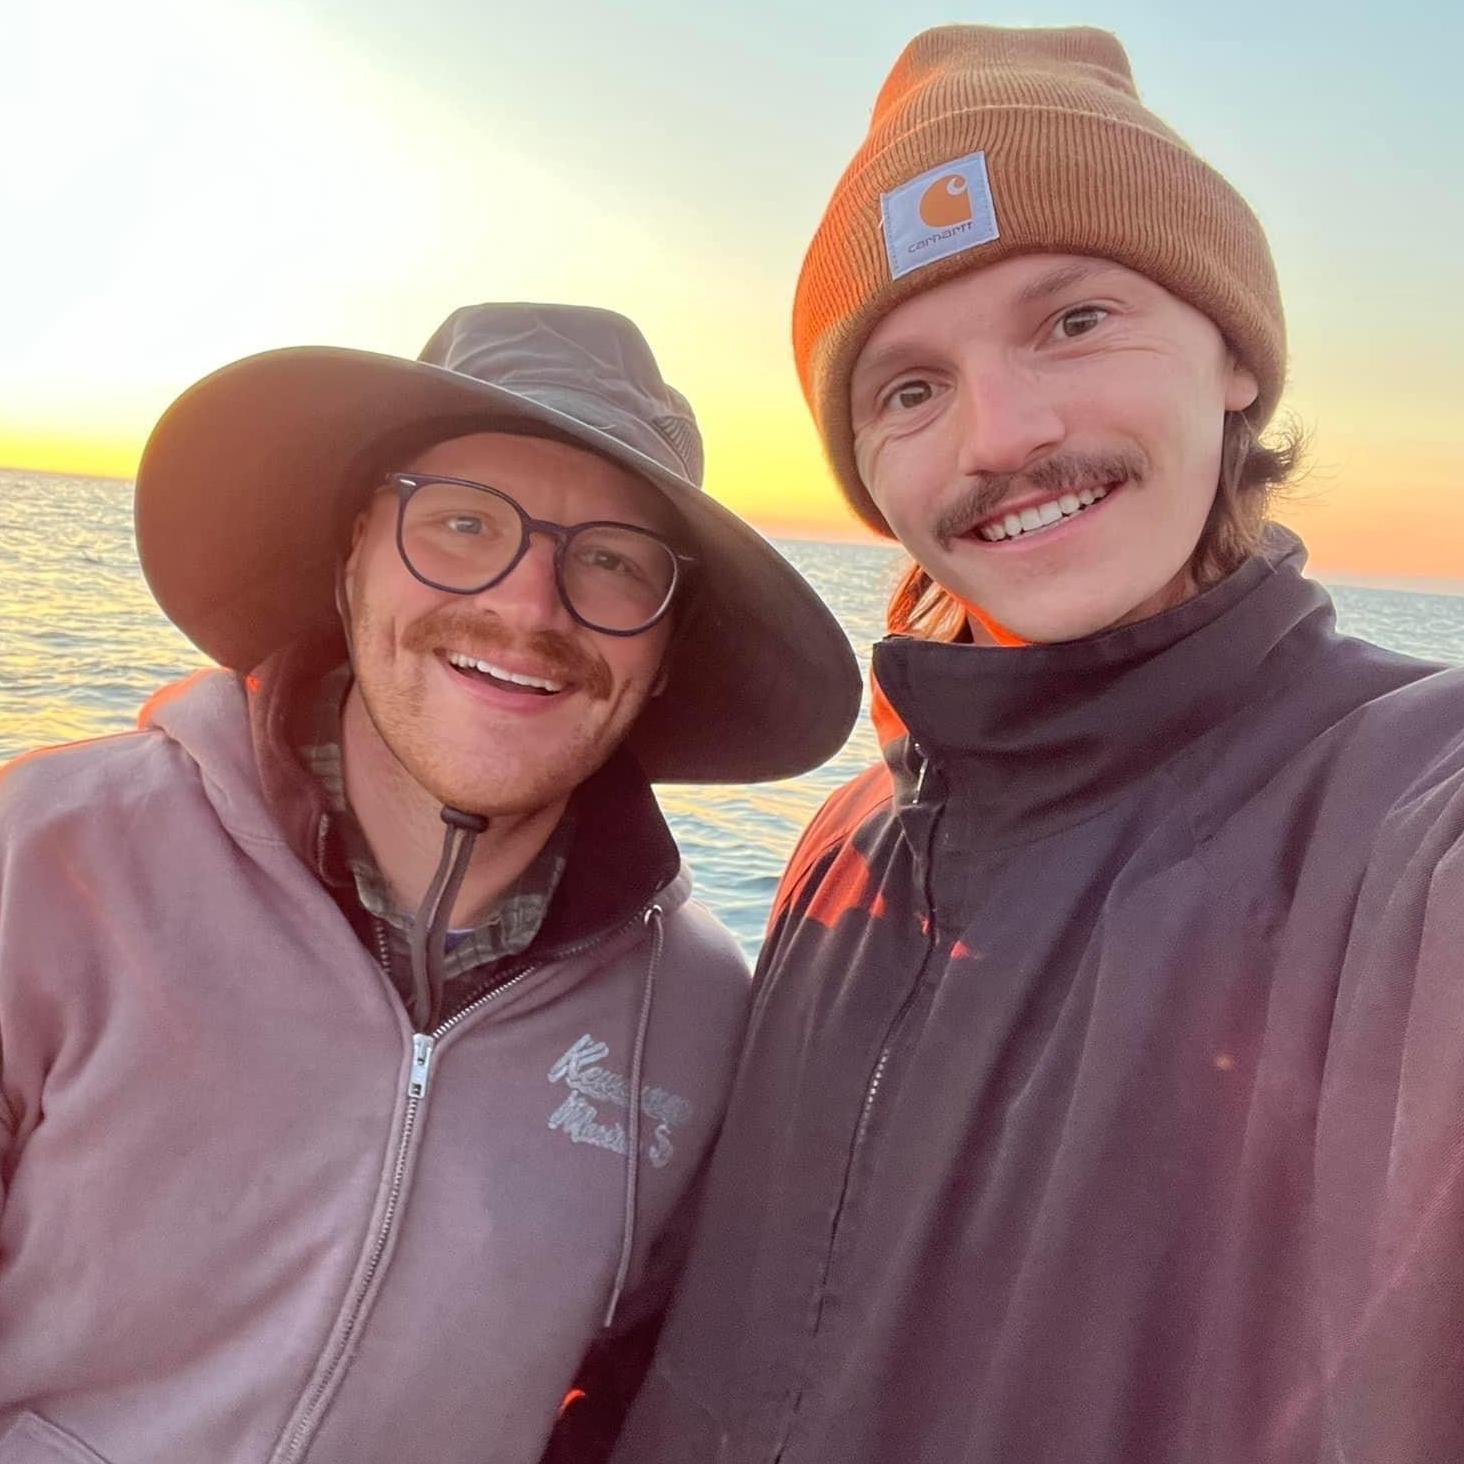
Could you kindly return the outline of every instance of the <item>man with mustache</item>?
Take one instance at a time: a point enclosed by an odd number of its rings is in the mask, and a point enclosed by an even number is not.
[[[416,361],[313,347],[239,361],[191,388],[166,412],[147,446],[136,486],[139,557],[163,609],[228,671],[205,672],[154,700],[139,732],[21,758],[0,781],[0,1461],[533,1464],[560,1418],[551,1457],[593,1460],[647,1349],[745,1023],[747,971],[729,935],[696,903],[647,779],[739,782],[802,772],[839,749],[858,705],[858,680],[846,638],[810,589],[761,537],[703,493],[697,424],[630,321],[604,310],[491,304],[455,312]]]
[[[1342,635],[1294,537],[1268,521],[1268,493],[1290,470],[1292,444],[1258,442],[1283,386],[1282,308],[1263,232],[1238,193],[1138,102],[1123,48],[1105,32],[955,26],[921,34],[901,56],[808,252],[794,305],[794,341],[804,386],[840,485],[859,515],[914,556],[873,659],[884,762],[832,797],[805,835],[776,901],[744,1053],[678,1299],[616,1457],[618,1464],[1329,1464],[1464,1459],[1464,1149],[1464,679]]]

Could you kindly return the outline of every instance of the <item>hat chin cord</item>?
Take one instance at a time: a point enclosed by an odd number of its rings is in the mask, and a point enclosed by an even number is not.
[[[446,936],[453,906],[465,878],[476,840],[490,825],[486,816],[443,804],[439,814],[446,828],[439,863],[414,919],[409,942],[413,984],[412,1017],[417,1030],[427,1033],[437,1024],[442,1008],[442,973]],[[344,564],[336,563],[333,593],[350,663],[355,671],[355,654],[350,615],[344,587]],[[410,777],[410,772],[390,744],[382,740],[388,751]]]
[[[447,930],[453,906],[464,879],[476,839],[489,825],[486,817],[445,806],[439,812],[446,827],[442,851],[436,871],[414,919],[410,937],[410,953],[413,982],[412,1017],[419,1031],[428,1032],[438,1023],[442,1007],[442,971]]]

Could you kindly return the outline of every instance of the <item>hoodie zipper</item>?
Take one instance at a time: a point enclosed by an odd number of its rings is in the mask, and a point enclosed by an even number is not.
[[[550,961],[569,959],[604,941],[612,940],[645,919],[649,904],[611,933],[589,937],[549,954],[488,991],[429,1033],[414,1033],[406,1086],[406,1107],[398,1137],[385,1209],[371,1242],[366,1270],[353,1292],[326,1371],[312,1389],[282,1450],[275,1455],[275,1464],[297,1464],[313,1440],[324,1404],[332,1396],[401,1209],[407,1167],[421,1109],[426,1097],[434,1054],[441,1039],[476,1013],[520,984]],[[380,921],[376,923],[377,950],[385,971],[390,958]]]

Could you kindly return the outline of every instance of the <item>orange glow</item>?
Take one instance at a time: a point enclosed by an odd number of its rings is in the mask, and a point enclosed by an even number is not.
[[[134,476],[141,446],[140,442],[123,442],[72,435],[14,431],[9,433],[0,427],[0,467],[67,474],[86,477],[130,479]]]
[[[1318,440],[1307,477],[1277,506],[1277,517],[1301,534],[1310,551],[1312,572],[1318,575],[1464,587],[1464,449],[1443,443],[1398,448],[1381,432],[1375,434],[1330,434]],[[846,506],[833,481],[795,399],[781,435],[758,430],[767,424],[714,415],[716,439],[708,432],[708,487],[716,496],[770,536],[870,543],[882,542]],[[58,427],[28,431],[0,421],[0,467],[131,479],[146,434],[66,432]]]
[[[1335,436],[1318,441],[1311,472],[1288,501],[1278,504],[1277,517],[1301,534],[1310,551],[1310,570],[1324,580],[1330,575],[1403,583],[1415,581],[1464,589],[1464,448],[1443,445],[1399,447],[1380,433],[1375,436]]]
[[[254,351],[319,342],[411,356],[452,308],[482,299],[569,300],[610,306],[634,318],[704,424],[710,492],[772,535],[869,541],[832,482],[796,382],[787,332],[797,267],[836,173],[859,139],[876,83],[892,56],[888,28],[855,26],[827,68],[832,86],[819,127],[793,128],[799,67],[769,66],[761,88],[709,126],[701,97],[663,95],[651,120],[641,97],[665,68],[635,46],[605,56],[604,83],[565,81],[553,53],[484,17],[495,38],[472,85],[453,89],[425,59],[436,44],[454,64],[465,43],[407,24],[415,66],[367,25],[340,27],[302,5],[79,0],[79,7],[25,7],[0,108],[18,145],[0,155],[0,193],[17,204],[0,247],[0,466],[130,478],[152,424],[170,401],[203,374]],[[1349,218],[1409,218],[1398,237],[1333,230],[1344,147],[1298,166],[1267,145],[1290,105],[1254,78],[1247,27],[1231,27],[1257,105],[1235,106],[1235,87],[1210,47],[1163,47],[1176,127],[1203,151],[1228,150],[1241,189],[1267,223],[1283,286],[1292,350],[1290,403],[1317,432],[1316,473],[1282,517],[1306,537],[1318,575],[1464,584],[1464,450],[1455,428],[1460,377],[1447,312],[1459,297],[1454,192],[1437,184],[1458,150],[1458,132],[1405,122],[1406,95],[1390,118],[1367,117],[1362,137],[1405,136],[1437,149],[1433,163],[1346,173]],[[967,218],[971,201],[948,173],[929,187],[921,204],[932,222]],[[779,59],[808,38],[772,10],[748,34]],[[774,185],[763,164],[770,145],[784,150],[798,193]],[[614,25],[652,41],[665,30],[631,5]],[[1325,99],[1342,132],[1361,124],[1345,91]],[[66,57],[66,105],[57,105],[54,56]],[[1134,20],[1124,38],[1141,47],[1146,27]]]

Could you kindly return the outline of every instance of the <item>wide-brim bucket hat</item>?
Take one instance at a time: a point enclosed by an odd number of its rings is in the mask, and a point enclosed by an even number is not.
[[[695,560],[689,597],[681,607],[664,693],[646,703],[628,739],[649,777],[660,781],[741,782],[796,776],[839,751],[858,712],[861,683],[847,637],[808,583],[762,536],[702,490],[702,444],[690,407],[663,379],[645,339],[630,321],[610,311],[564,305],[490,304],[463,308],[447,319],[416,361],[359,350],[310,346],[271,351],[227,365],[190,388],[164,413],[145,447],[136,482],[136,533],[142,569],[162,610],[200,649],[223,665],[247,673],[283,646],[338,626],[335,584],[349,523],[384,473],[436,439],[482,431],[529,432],[588,449],[636,473],[663,496],[684,528],[686,550]]]

